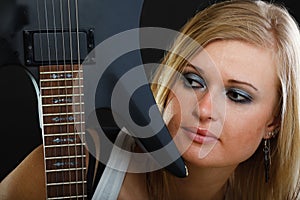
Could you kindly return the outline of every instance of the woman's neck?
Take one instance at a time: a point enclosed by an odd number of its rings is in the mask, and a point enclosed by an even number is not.
[[[226,190],[226,185],[228,180],[230,176],[233,172],[236,166],[233,166],[221,168],[200,168],[187,163],[189,171],[189,177],[183,178],[171,177],[171,181],[175,184],[173,190],[175,191],[170,191],[171,196],[173,196],[172,200],[173,199],[206,200],[220,200],[224,199],[224,197]]]

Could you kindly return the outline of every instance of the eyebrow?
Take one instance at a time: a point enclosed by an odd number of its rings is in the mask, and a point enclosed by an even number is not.
[[[256,91],[258,91],[258,89],[251,84],[250,83],[237,80],[233,79],[228,80],[229,83],[233,83],[246,85],[251,87],[252,88]]]
[[[186,67],[191,67],[198,71],[199,72],[203,74],[205,74],[205,73],[201,68],[194,65],[190,63],[188,63],[187,62]]]

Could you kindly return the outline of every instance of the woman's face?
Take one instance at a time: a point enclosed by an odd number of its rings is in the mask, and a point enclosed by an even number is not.
[[[182,77],[177,80],[171,89],[163,115],[169,129],[185,160],[196,165],[201,166],[219,167],[232,165],[234,166],[247,159],[256,151],[262,139],[267,137],[267,133],[273,130],[276,126],[276,108],[278,100],[278,79],[276,73],[272,50],[255,46],[244,42],[229,40],[227,41],[217,41],[213,42],[208,45],[190,61],[191,65],[185,66]]]

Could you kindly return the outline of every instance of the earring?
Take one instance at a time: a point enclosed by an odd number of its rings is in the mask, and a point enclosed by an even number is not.
[[[265,139],[264,142],[263,153],[264,151],[264,160],[265,176],[265,182],[267,183],[269,179],[269,174],[271,162],[270,151],[270,141],[269,139]]]
[[[273,138],[279,133],[279,129],[275,129],[274,131],[267,132],[269,133],[267,135],[270,137],[268,138]]]
[[[276,135],[277,134],[276,131],[272,131],[268,133],[268,135],[270,138],[274,138]]]

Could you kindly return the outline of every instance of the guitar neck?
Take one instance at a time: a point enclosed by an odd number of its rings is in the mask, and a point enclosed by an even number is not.
[[[85,140],[85,119],[84,114],[82,66],[78,65],[54,65],[52,66],[42,66],[39,68],[40,72],[40,84],[42,100],[44,150],[46,181],[47,195],[47,199],[86,199],[86,163]]]

